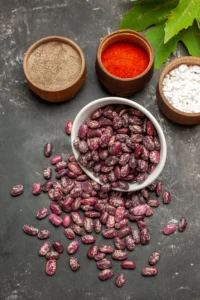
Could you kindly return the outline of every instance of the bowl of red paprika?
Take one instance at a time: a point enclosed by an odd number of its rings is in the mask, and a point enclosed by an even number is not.
[[[111,94],[119,96],[129,97],[143,89],[153,76],[154,68],[154,51],[149,41],[141,34],[132,30],[119,30],[113,32],[105,37],[101,42],[97,50],[96,65],[96,73],[101,83]]]

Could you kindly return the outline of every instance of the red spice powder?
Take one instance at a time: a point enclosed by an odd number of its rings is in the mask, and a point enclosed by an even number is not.
[[[102,54],[102,62],[106,70],[113,75],[122,78],[132,78],[144,72],[147,67],[149,63],[149,58],[146,52],[140,47],[134,44],[130,43],[121,42],[113,45],[107,48]]]

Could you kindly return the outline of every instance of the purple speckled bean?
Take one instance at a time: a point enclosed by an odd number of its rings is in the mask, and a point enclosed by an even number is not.
[[[107,220],[109,215],[107,211],[103,211],[100,217],[100,220],[102,224],[106,224]]]
[[[123,250],[115,250],[112,254],[112,258],[116,260],[125,260],[128,256],[128,255],[127,251]]]
[[[68,246],[67,250],[68,254],[73,254],[77,252],[79,248],[79,243],[76,239],[75,241],[71,242]]]
[[[85,231],[89,233],[93,232],[94,228],[94,223],[92,219],[87,217],[85,217],[84,220],[84,225]]]
[[[49,260],[50,259],[54,259],[58,260],[60,257],[59,253],[55,251],[51,251],[46,254],[46,258]]]
[[[162,182],[160,181],[158,181],[156,187],[156,195],[159,196],[162,194]]]
[[[73,124],[73,121],[70,120],[66,122],[65,129],[66,134],[71,135],[72,128]]]
[[[44,154],[46,157],[50,157],[52,153],[53,146],[52,143],[46,143],[44,146]]]
[[[51,247],[51,243],[49,242],[44,242],[40,247],[38,253],[40,256],[46,256],[46,255],[49,251]]]
[[[140,242],[140,231],[136,229],[133,229],[132,232],[132,234],[135,244],[139,244]]]
[[[68,162],[64,161],[60,161],[62,162],[58,162],[55,167],[55,171],[57,172],[63,169],[66,169],[68,165]]]
[[[69,264],[71,268],[73,271],[77,271],[80,267],[80,264],[77,258],[75,257],[70,257],[69,262]]]
[[[148,261],[150,265],[154,265],[159,261],[160,257],[160,253],[158,252],[153,252],[151,256],[150,256]]]
[[[126,280],[124,274],[120,274],[116,277],[115,281],[115,285],[118,287],[122,287],[125,283]]]
[[[117,236],[117,233],[115,229],[113,228],[107,228],[109,229],[104,229],[102,232],[103,237],[106,238],[113,238]]]
[[[88,250],[87,252],[87,256],[90,258],[94,258],[94,257],[98,252],[98,247],[96,245],[92,245]]]
[[[50,231],[46,230],[40,230],[37,235],[38,238],[41,239],[46,239],[50,237]]]
[[[105,258],[103,259],[96,262],[98,263],[96,263],[98,268],[101,270],[104,270],[112,267],[112,261]]]
[[[51,163],[52,165],[56,165],[57,163],[62,161],[62,155],[60,154],[58,155],[57,155],[51,158]]]
[[[149,206],[154,207],[158,207],[160,204],[158,199],[149,199],[147,202]]]
[[[84,235],[84,237],[83,235],[81,239],[83,244],[92,244],[96,242],[96,238],[94,236],[90,235]]]
[[[64,235],[70,240],[74,239],[75,237],[75,235],[74,231],[70,228],[66,228],[64,231]]]
[[[39,209],[36,214],[36,218],[39,219],[44,219],[48,214],[49,216],[49,209],[48,209],[44,207],[40,209]]]
[[[105,253],[113,253],[114,250],[112,246],[106,245],[100,245],[99,247],[99,251]]]
[[[46,266],[46,274],[50,276],[54,275],[56,271],[56,261],[55,259],[51,259],[47,261]]]
[[[126,247],[129,251],[133,251],[135,247],[135,243],[133,238],[132,235],[128,235],[128,237],[127,235],[125,239]]]
[[[148,229],[146,228],[145,228],[141,230],[140,239],[141,244],[144,245],[148,244],[150,240],[150,234]]]
[[[118,229],[122,228],[128,225],[128,219],[123,219],[123,220],[117,223],[115,223],[115,228]]]
[[[78,212],[72,212],[71,215],[73,222],[78,225],[82,227],[83,225],[83,219],[80,213]]]
[[[146,267],[142,269],[142,275],[145,276],[153,276],[157,275],[158,271],[158,269],[154,267]]]
[[[49,190],[53,185],[53,181],[49,180],[50,181],[47,181],[43,184],[41,189],[42,189],[43,192],[48,192]]]
[[[110,279],[114,274],[113,270],[110,269],[106,269],[104,270],[99,273],[99,279],[103,281]]]
[[[93,218],[99,218],[101,214],[100,212],[92,211],[86,211],[85,214],[86,217]]]
[[[45,167],[43,171],[43,174],[44,178],[48,180],[51,179],[52,175],[52,168],[48,167]]]
[[[61,210],[60,206],[54,202],[51,202],[50,204],[50,208],[53,214],[60,215],[62,211]]]
[[[75,224],[71,224],[73,225],[71,227],[75,234],[79,235],[80,237],[83,233],[83,227],[82,229],[79,225]]]
[[[147,228],[145,221],[141,220],[138,220],[137,223],[139,230],[141,231],[145,228]]]
[[[143,205],[139,205],[133,208],[132,213],[136,216],[140,215],[144,215],[146,212],[147,208],[146,204],[141,204]]]
[[[32,193],[35,195],[39,195],[41,193],[42,185],[40,182],[36,182],[35,184],[34,182],[32,189]]]
[[[69,170],[75,174],[78,175],[82,175],[83,173],[82,169],[80,167],[77,163],[73,162],[70,162],[68,165]]]
[[[130,260],[125,260],[121,262],[121,267],[124,269],[135,269],[136,267],[136,265],[134,261]]]
[[[109,228],[113,228],[115,225],[115,217],[111,215],[109,215],[106,223],[106,227]]]
[[[68,175],[68,173],[69,171],[65,169],[61,169],[61,170],[57,172],[56,177],[56,179],[59,179],[67,175]]]
[[[171,195],[169,191],[165,191],[162,196],[163,202],[165,204],[169,204],[171,201]]]
[[[176,230],[176,226],[177,228],[176,224],[169,224],[165,226],[163,230],[163,232],[165,235],[169,235],[175,232]]]
[[[101,260],[106,257],[106,254],[101,252],[97,252],[97,254],[95,254],[94,259],[97,261]]]
[[[17,196],[22,194],[24,190],[24,189],[23,185],[18,185],[14,186],[11,190],[11,195],[13,196]]]
[[[118,236],[121,238],[131,233],[132,233],[132,228],[128,226],[126,226],[122,228],[118,231]]]
[[[185,218],[181,218],[178,224],[178,228],[179,232],[184,232],[187,226],[187,220]]]
[[[61,225],[63,221],[62,218],[61,219],[58,215],[54,214],[51,214],[49,217],[50,222],[54,225],[56,226],[60,226]]]
[[[62,253],[64,250],[64,248],[61,242],[62,241],[57,240],[53,242],[53,246],[55,250],[59,253]]]
[[[88,126],[85,124],[81,124],[79,128],[78,135],[81,139],[85,139],[87,136],[88,130]]]
[[[123,220],[125,212],[125,207],[121,206],[123,207],[118,206],[120,207],[117,207],[115,214],[115,222],[119,222]]]
[[[39,230],[38,229],[33,227],[29,225],[24,225],[23,228],[24,232],[30,235],[34,236],[38,234]]]
[[[119,250],[124,250],[126,246],[123,240],[119,237],[115,237],[114,239],[114,243],[115,247]]]
[[[94,229],[96,233],[100,233],[101,231],[101,223],[99,219],[95,219],[97,220],[94,220]]]
[[[125,181],[119,180],[118,183],[119,188],[123,190],[128,190],[129,186],[127,182]]]

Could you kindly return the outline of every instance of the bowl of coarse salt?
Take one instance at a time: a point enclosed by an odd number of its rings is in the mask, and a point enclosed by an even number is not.
[[[174,60],[167,65],[165,67],[161,73],[158,84],[157,89],[157,97],[158,105],[160,109],[166,117],[175,122],[180,124],[187,125],[191,125],[200,124],[200,58],[191,56],[186,56]]]

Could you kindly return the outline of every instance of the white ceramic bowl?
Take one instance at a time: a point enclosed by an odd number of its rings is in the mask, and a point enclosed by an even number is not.
[[[160,141],[161,146],[160,155],[160,161],[155,169],[142,184],[136,183],[129,184],[129,189],[126,191],[134,191],[139,190],[144,188],[153,182],[159,176],[163,169],[166,161],[167,149],[166,144],[166,140],[162,129],[157,121],[151,113],[146,109],[142,106],[133,101],[124,98],[116,97],[107,97],[105,98],[101,98],[91,102],[87,105],[79,112],[74,121],[72,129],[71,138],[71,143],[74,154],[77,160],[79,156],[79,152],[74,148],[73,143],[74,140],[78,134],[78,131],[81,124],[83,124],[86,119],[97,109],[105,106],[109,104],[122,104],[130,106],[139,110],[145,114],[153,123],[157,131]],[[89,177],[97,182],[102,185],[98,178],[94,176],[92,172],[88,170],[84,167],[80,165],[84,171]],[[125,191],[119,188],[115,188],[114,190]]]

